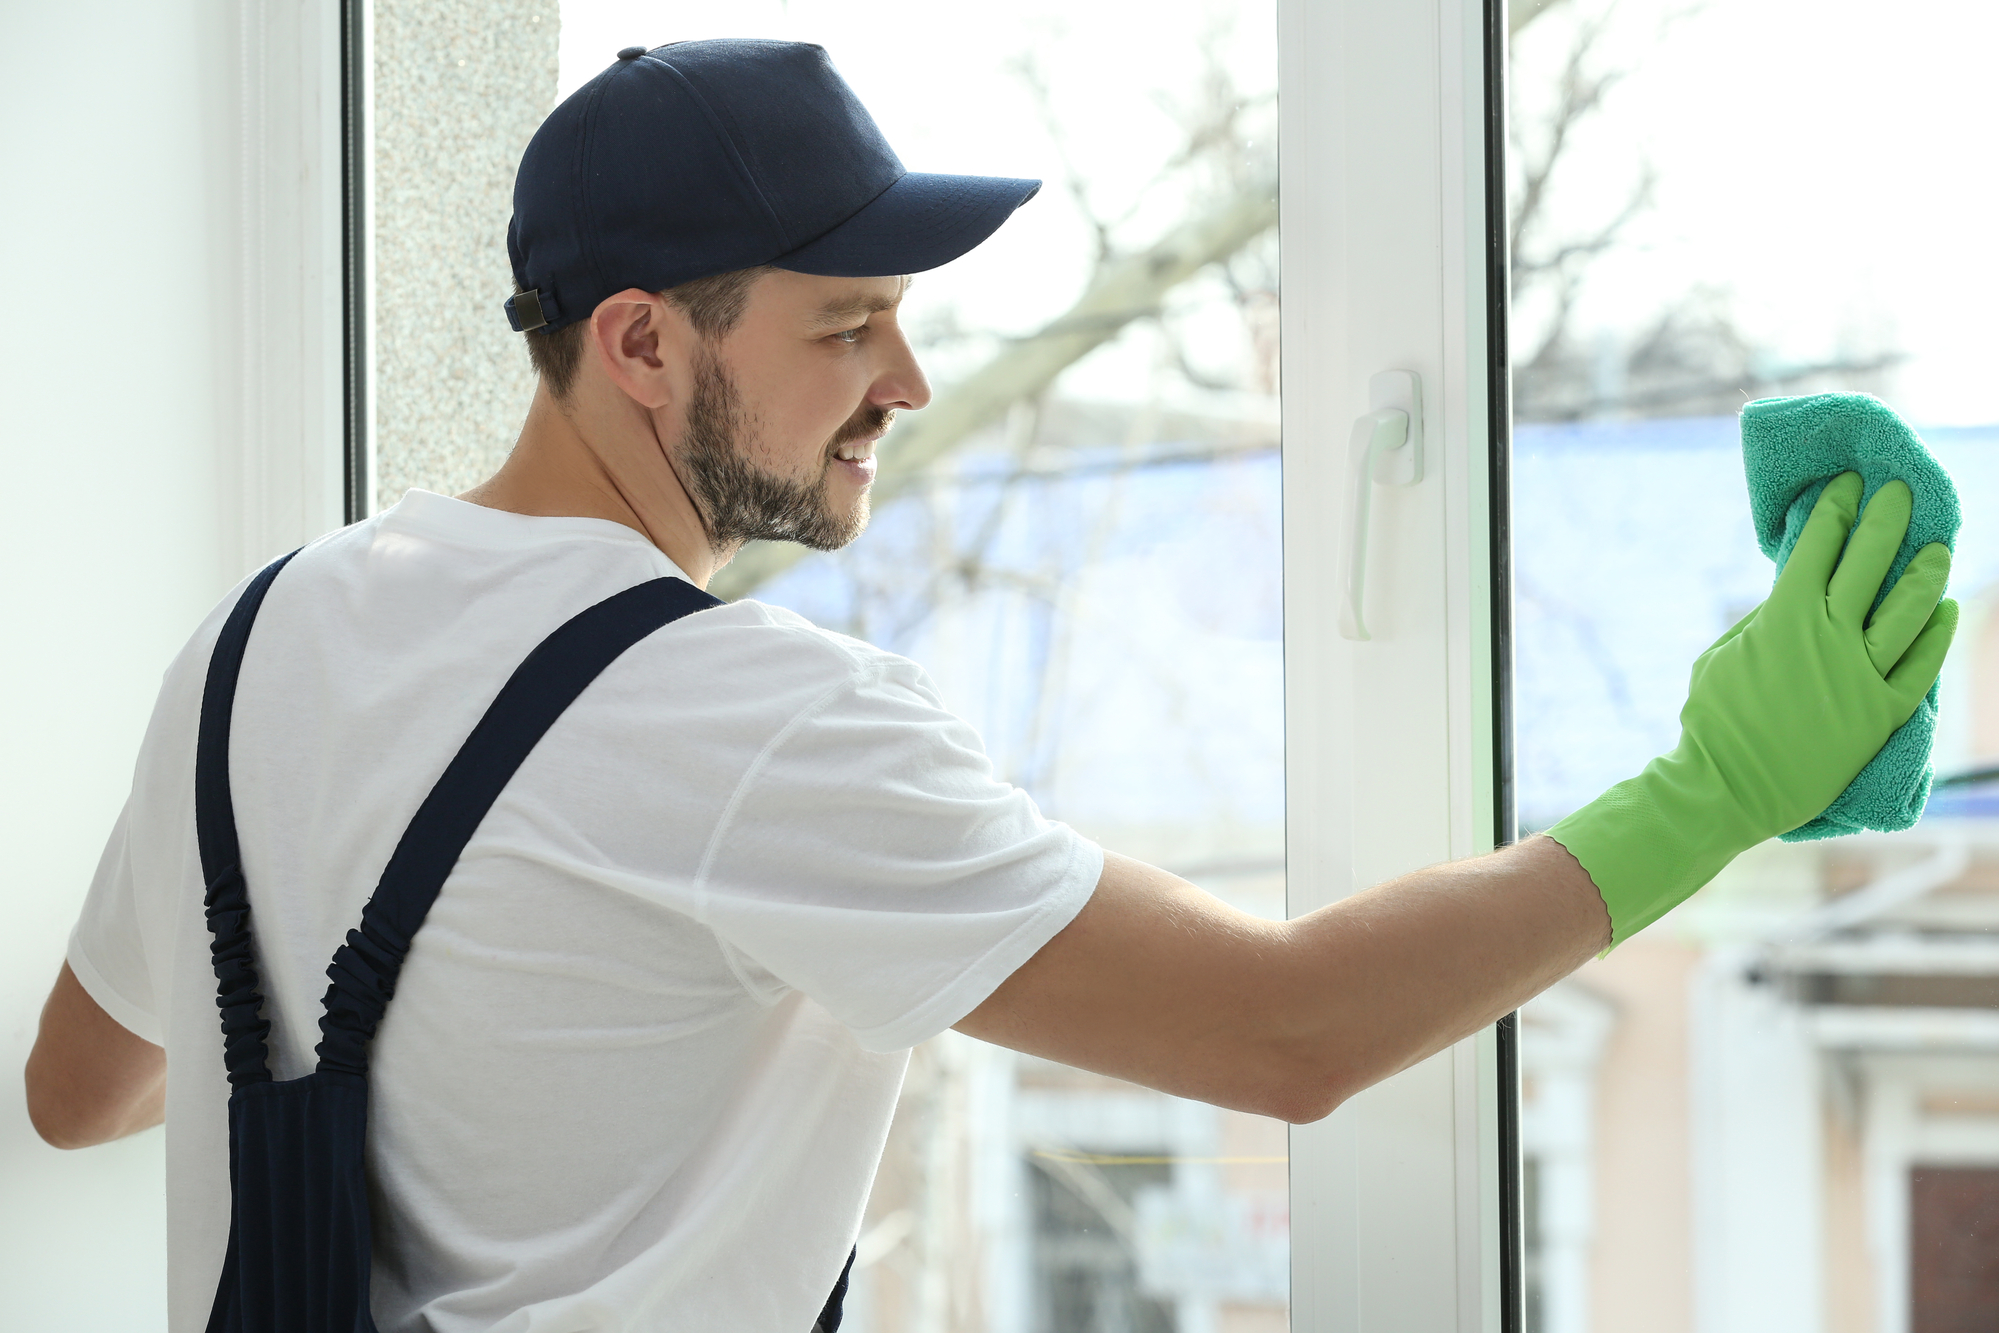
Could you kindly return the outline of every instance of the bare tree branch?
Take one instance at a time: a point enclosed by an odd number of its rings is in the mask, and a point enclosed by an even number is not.
[[[1601,110],[1607,94],[1625,76],[1623,71],[1596,72],[1592,66],[1608,20],[1603,15],[1579,25],[1559,78],[1556,105],[1543,127],[1542,143],[1530,147],[1515,125],[1515,150],[1522,167],[1521,187],[1513,205],[1509,244],[1518,276],[1526,242],[1545,219],[1548,187],[1571,145],[1571,136],[1579,125]]]
[[[1742,398],[1816,383],[1831,387],[1878,387],[1871,381],[1904,359],[1892,349],[1868,348],[1781,367],[1739,327],[1726,292],[1699,286],[1682,292],[1649,316],[1620,311],[1620,327],[1598,329],[1591,338],[1579,338],[1575,323],[1585,290],[1602,262],[1625,247],[1633,224],[1653,206],[1656,175],[1649,163],[1640,163],[1638,182],[1612,216],[1580,228],[1559,215],[1558,184],[1578,169],[1577,145],[1583,130],[1604,115],[1608,96],[1631,71],[1602,65],[1615,12],[1607,4],[1573,18],[1559,72],[1554,75],[1544,112],[1513,123],[1516,173],[1509,233],[1515,308],[1523,313],[1516,334],[1513,381],[1515,412],[1520,420],[1573,420],[1610,414],[1651,415],[1733,411]],[[1699,11],[1701,0],[1674,8],[1656,20],[1661,33]],[[1516,7],[1514,30],[1553,5],[1540,5],[1525,15]]]
[[[1114,255],[1113,234],[1116,224],[1128,219],[1136,204],[1135,200],[1123,216],[1114,222],[1099,215],[1091,197],[1086,180],[1069,153],[1067,136],[1062,132],[1062,123],[1054,105],[1053,93],[1035,53],[1025,50],[1010,63],[1011,71],[1027,88],[1062,165],[1063,183],[1078,213],[1093,233],[1095,266],[1100,269]]]

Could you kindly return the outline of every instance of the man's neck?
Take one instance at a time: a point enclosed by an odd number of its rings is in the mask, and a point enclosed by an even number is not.
[[[650,416],[625,401],[606,414],[575,403],[566,411],[539,385],[517,444],[497,473],[457,498],[488,507],[524,515],[598,518],[618,523],[641,533],[702,588],[734,552],[717,554]]]

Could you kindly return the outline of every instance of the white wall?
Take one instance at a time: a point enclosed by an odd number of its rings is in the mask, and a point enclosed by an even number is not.
[[[0,889],[0,1065],[0,1329],[143,1333],[165,1328],[162,1132],[67,1155],[42,1145],[27,1121],[19,1074],[70,926],[124,792],[160,672],[199,618],[242,571],[244,540],[237,328],[242,324],[239,5],[232,0],[120,0],[83,6],[0,0],[8,73],[0,82],[0,249],[6,272],[0,342],[0,471],[8,491],[0,535],[0,757],[0,836],[10,861]]]

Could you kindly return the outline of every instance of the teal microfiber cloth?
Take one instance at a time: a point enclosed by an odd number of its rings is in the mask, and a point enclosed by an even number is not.
[[[1740,422],[1745,474],[1760,549],[1782,570],[1823,488],[1836,476],[1854,470],[1864,478],[1862,509],[1881,486],[1898,477],[1909,486],[1914,504],[1907,534],[1881,590],[1884,597],[1917,551],[1934,542],[1954,549],[1961,511],[1954,483],[1911,428],[1885,404],[1868,394],[1832,394],[1759,400],[1743,407]],[[1924,810],[1934,774],[1930,760],[1937,719],[1938,691],[1934,685],[1916,711],[1826,810],[1805,825],[1782,835],[1784,841],[1815,840],[1870,829],[1892,832],[1914,826]]]

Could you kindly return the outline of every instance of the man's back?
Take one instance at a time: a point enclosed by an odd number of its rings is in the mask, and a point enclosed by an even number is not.
[[[370,1156],[376,1211],[375,1315],[383,1328],[808,1328],[845,1259],[910,1045],[957,1021],[1072,917],[1098,879],[1101,855],[993,778],[973,734],[943,711],[911,664],[747,602],[697,614],[656,633],[612,665],[550,730],[480,828],[418,936],[374,1047]],[[545,635],[583,608],[638,582],[679,572],[637,532],[595,519],[523,517],[416,492],[391,512],[315,544],[279,575],[252,636],[236,704],[232,783],[271,1022],[275,1077],[309,1072],[328,959],[358,915],[405,823],[510,672]],[[226,1091],[193,843],[191,755],[200,687],[219,612],[169,672],[128,806],[71,949],[71,967],[116,1017],[168,1047],[174,1329],[202,1326],[228,1226]]]

